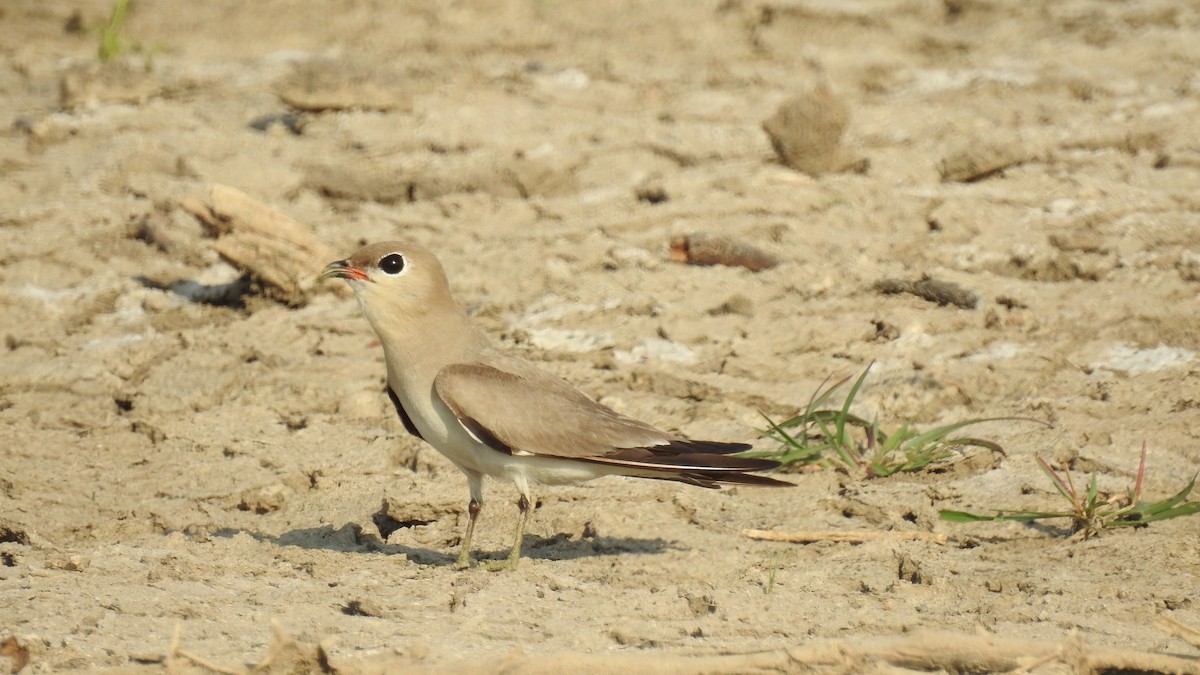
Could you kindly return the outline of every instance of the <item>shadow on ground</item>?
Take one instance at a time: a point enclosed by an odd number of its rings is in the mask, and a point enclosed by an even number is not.
[[[457,559],[458,549],[439,551],[383,541],[375,534],[364,531],[361,525],[352,522],[335,529],[332,525],[295,529],[276,536],[238,528],[223,528],[212,533],[214,537],[230,538],[240,534],[245,534],[259,541],[294,547],[355,553],[377,553],[385,555],[402,555],[416,564],[439,566],[452,566]],[[659,554],[675,546],[660,538],[598,537],[579,538],[564,533],[548,537],[526,535],[523,541],[523,557],[546,560],[572,560],[597,556],[633,554]],[[502,560],[508,556],[508,547],[491,551],[474,551],[475,560]]]

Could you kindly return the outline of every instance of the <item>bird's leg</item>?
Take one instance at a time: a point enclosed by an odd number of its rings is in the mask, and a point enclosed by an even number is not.
[[[483,475],[467,472],[468,484],[471,497],[468,507],[468,522],[466,531],[461,544],[461,549],[455,565],[456,569],[465,569],[469,567],[471,562],[471,543],[477,519],[482,509],[483,499]]]
[[[471,542],[477,519],[482,507],[482,502],[472,497],[468,506],[468,512],[469,518],[466,531],[461,543],[461,549],[455,565],[456,569],[465,569],[470,566],[471,558]]]
[[[516,569],[518,565],[521,554],[524,531],[532,506],[531,502],[527,496],[522,494],[518,500],[517,505],[520,512],[515,539],[509,556],[508,563],[509,569]]]

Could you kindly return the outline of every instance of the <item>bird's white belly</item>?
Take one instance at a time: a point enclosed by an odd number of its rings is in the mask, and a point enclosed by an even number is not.
[[[423,440],[464,471],[472,471],[486,473],[480,465],[479,458],[481,451],[479,444],[466,430],[452,413],[443,405],[431,401],[424,405],[408,401],[402,401],[406,409]],[[485,447],[481,450],[491,450]]]
[[[493,460],[483,473],[498,478],[507,479],[521,486],[531,483],[550,485],[572,484],[579,483],[613,473],[606,465],[557,458],[523,455],[505,455],[487,448],[491,452],[500,457],[499,461]]]

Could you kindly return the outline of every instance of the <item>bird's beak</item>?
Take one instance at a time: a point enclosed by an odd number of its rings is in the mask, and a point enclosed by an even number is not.
[[[320,279],[337,278],[352,280],[369,281],[368,275],[361,269],[353,266],[343,259],[329,264],[321,271]]]

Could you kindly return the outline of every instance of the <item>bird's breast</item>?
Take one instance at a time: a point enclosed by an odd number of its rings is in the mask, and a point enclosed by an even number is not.
[[[423,440],[461,469],[479,472],[485,471],[479,460],[479,453],[485,450],[493,453],[489,448],[483,448],[458,421],[452,412],[434,395],[432,385],[421,389],[423,393],[415,394],[404,388],[403,383],[388,381]]]

